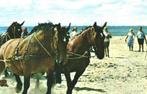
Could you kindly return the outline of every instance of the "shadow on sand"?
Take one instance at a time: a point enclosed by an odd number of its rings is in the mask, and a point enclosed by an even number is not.
[[[85,90],[89,91],[93,91],[105,93],[106,91],[102,89],[97,89],[86,87],[75,87],[74,89],[78,91]]]
[[[127,58],[125,57],[121,56],[123,57],[119,56],[117,57],[109,57],[111,58],[115,58],[122,59]]]

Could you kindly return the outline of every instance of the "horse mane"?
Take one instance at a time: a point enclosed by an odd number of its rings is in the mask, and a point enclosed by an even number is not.
[[[76,36],[71,39],[72,40],[78,37],[83,36],[88,29],[92,27],[93,26],[88,26],[84,28],[84,30],[83,28],[81,32],[75,35]]]
[[[47,23],[40,23],[32,29],[30,33],[29,34],[29,35],[35,32],[37,32],[43,29],[45,30],[49,30],[53,25],[53,23],[51,22]]]
[[[19,24],[17,22],[13,22],[8,28],[6,32],[9,32],[13,30],[11,30],[12,26],[16,25],[14,24]]]
[[[93,26],[88,26],[86,27],[78,34],[77,35],[77,36],[82,35],[90,28]]]

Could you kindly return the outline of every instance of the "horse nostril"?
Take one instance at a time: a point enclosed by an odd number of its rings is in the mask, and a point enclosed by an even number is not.
[[[102,59],[104,58],[104,56],[100,56],[97,58]]]
[[[95,53],[98,59],[103,59],[104,57],[104,53],[99,51],[96,52],[98,53]]]

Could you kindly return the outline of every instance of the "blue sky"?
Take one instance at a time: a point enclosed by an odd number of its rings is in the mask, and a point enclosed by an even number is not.
[[[51,21],[51,22],[56,23],[60,22],[62,25],[66,25],[70,22],[74,25],[92,25],[96,20],[99,25],[102,25],[106,20],[108,23],[108,25],[147,25],[147,11],[145,11],[147,8],[147,0],[0,0],[0,26],[8,26],[14,21],[16,21],[21,22],[25,20],[25,25],[28,26],[33,26],[38,24],[39,23]]]

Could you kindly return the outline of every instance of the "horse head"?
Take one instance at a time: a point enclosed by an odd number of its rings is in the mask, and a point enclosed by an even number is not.
[[[62,33],[62,37],[64,37],[64,41],[66,44],[66,46],[69,41],[70,36],[69,31],[71,24],[70,22],[68,27],[63,26],[62,28],[61,26]]]
[[[92,33],[93,35],[93,40],[92,38],[93,42],[93,47],[95,51],[96,56],[100,59],[103,59],[104,55],[104,37],[103,30],[107,23],[106,21],[105,24],[101,27],[102,26],[97,26],[97,25],[96,21],[93,26],[94,32]]]
[[[13,22],[9,27],[8,26],[7,33],[10,39],[15,38],[20,38],[21,37],[22,29],[22,25],[24,24],[24,20],[21,24],[17,22]]]
[[[63,30],[65,30],[62,26],[61,28],[60,22],[58,25],[57,23],[54,27],[55,35],[53,41],[54,39],[55,43],[58,55],[57,53],[57,56],[58,62],[64,62],[66,59],[66,47],[67,43],[66,36],[67,38],[66,33],[67,32]]]

